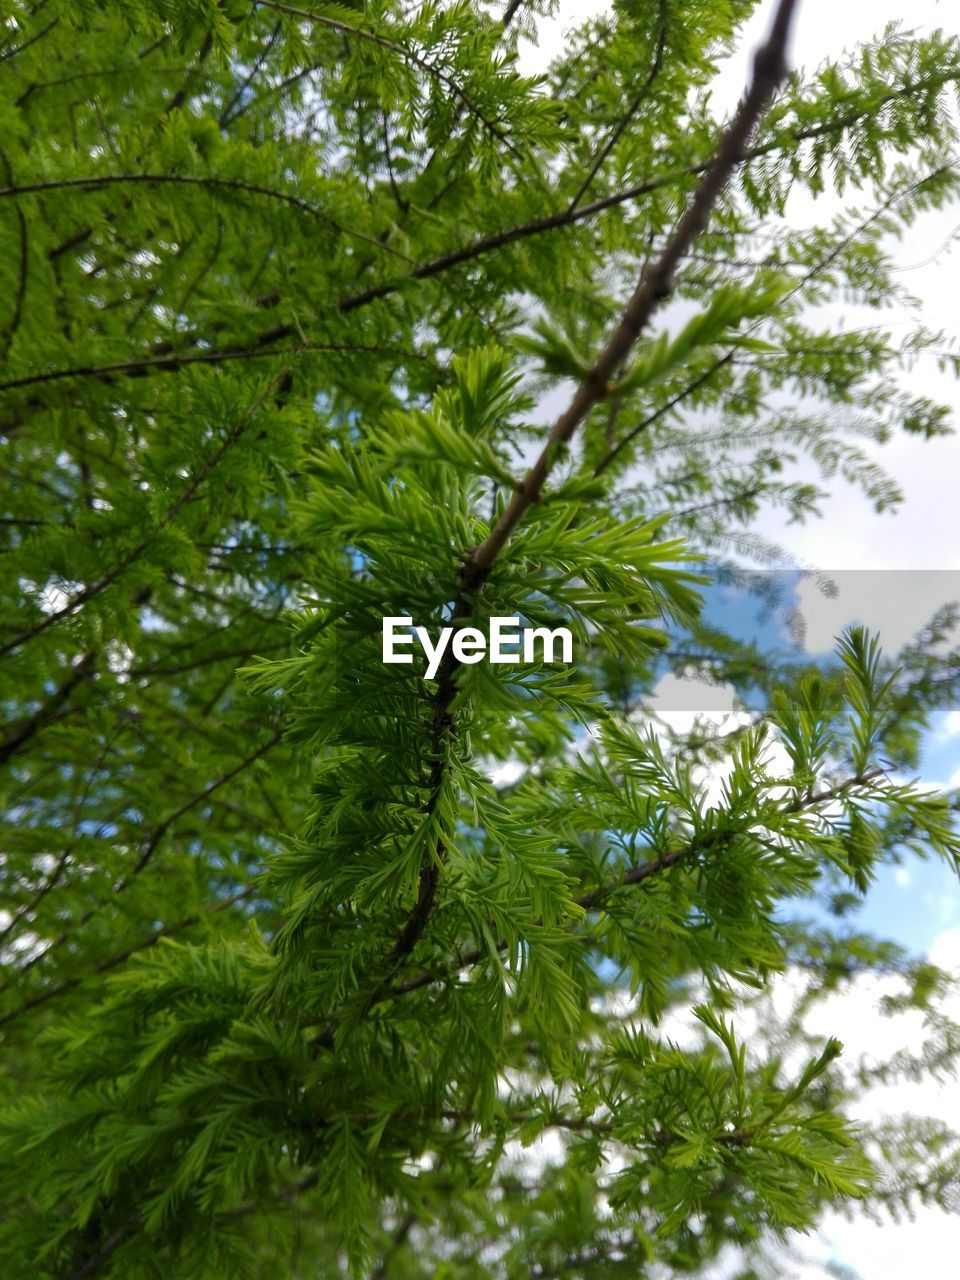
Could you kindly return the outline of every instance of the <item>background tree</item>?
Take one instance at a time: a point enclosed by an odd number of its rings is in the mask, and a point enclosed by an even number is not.
[[[830,331],[814,308],[839,290],[878,311],[910,300],[891,272],[890,238],[919,214],[957,196],[950,103],[960,79],[960,41],[888,31],[846,63],[786,80],[785,47],[795,4],[781,0],[737,113],[716,120],[706,91],[756,5],[634,0],[586,22],[543,79],[519,74],[515,48],[544,6],[228,3],[9,3],[0,56],[3,508],[2,962],[4,1257],[48,1277],[184,1275],[574,1276],[700,1272],[731,1243],[756,1267],[771,1234],[812,1224],[825,1204],[868,1194],[876,1204],[950,1195],[958,1144],[941,1125],[857,1135],[843,1117],[857,1080],[839,1067],[837,1041],[807,1045],[802,1010],[858,970],[896,968],[931,1025],[930,1043],[886,1072],[950,1066],[959,1041],[940,1005],[946,977],[845,926],[804,925],[784,903],[798,895],[842,906],[906,847],[957,859],[949,805],[906,782],[929,711],[956,696],[948,611],[892,667],[869,635],[848,633],[829,671],[763,653],[706,624],[698,610],[704,554],[734,575],[761,504],[813,514],[819,491],[782,466],[797,455],[862,487],[880,509],[899,496],[861,444],[905,429],[922,439],[946,430],[946,408],[903,391],[900,372],[920,352],[952,358],[949,334]],[[507,614],[575,629],[575,668],[383,666],[379,620],[400,612],[432,627]],[[645,711],[662,672],[693,664],[738,688],[758,714],[734,733],[651,734]],[[745,1045],[737,1027],[783,970],[800,981],[797,1015]],[[859,202],[816,230],[793,231],[781,219],[790,192],[829,186]],[[545,426],[536,396],[546,387],[564,408]],[[719,801],[703,792],[703,765],[725,776]],[[681,1043],[657,1028],[671,1015],[687,1028]],[[489,780],[501,762],[519,766],[510,785]]]

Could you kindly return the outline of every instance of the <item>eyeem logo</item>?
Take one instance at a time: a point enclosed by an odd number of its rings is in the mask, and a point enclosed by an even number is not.
[[[427,657],[426,679],[433,679],[452,638],[452,653],[458,662],[469,665],[479,663],[486,657],[492,664],[506,664],[537,661],[537,646],[539,641],[543,663],[572,663],[572,632],[567,628],[520,628],[520,617],[492,617],[489,621],[489,638],[479,629],[472,627],[442,627],[435,645],[424,627],[414,626],[410,616],[392,616],[383,618],[383,646],[382,659],[385,664],[409,664],[413,662],[413,653],[397,652],[398,646],[409,646],[418,640]],[[554,657],[559,644],[560,658]],[[509,650],[503,646],[517,646]]]

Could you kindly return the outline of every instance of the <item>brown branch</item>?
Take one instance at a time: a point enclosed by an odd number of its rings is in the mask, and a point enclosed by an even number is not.
[[[196,364],[217,365],[234,361],[252,360],[303,353],[307,351],[388,356],[404,360],[416,360],[426,364],[435,372],[440,373],[433,361],[422,353],[371,344],[303,342],[295,348],[270,346],[239,347],[147,357],[130,361],[122,361],[99,365],[83,365],[51,370],[8,380],[0,384],[0,392],[21,389],[64,379],[90,377],[110,382],[115,374],[135,378],[148,376],[155,372],[175,372],[181,368]]]
[[[713,500],[679,509],[670,509],[650,518],[656,519],[660,514],[668,520],[680,520],[709,511],[720,509],[740,503],[749,502],[770,492],[765,484],[757,483],[746,487]]]
[[[118,76],[131,76],[131,66],[128,62],[119,66],[99,68],[77,72],[46,81],[33,81],[13,102],[13,107],[22,108],[34,93],[76,82],[83,79],[103,79]],[[137,61],[143,61],[170,39],[169,32],[137,55]],[[182,67],[178,64],[152,68],[153,75],[179,73]]]
[[[69,1264],[70,1269],[64,1280],[90,1280],[99,1270],[133,1234],[140,1224],[140,1214],[134,1214],[129,1217],[127,1221],[108,1236],[96,1249],[93,1253],[89,1253],[84,1259],[76,1259]]]
[[[252,109],[263,104],[268,99],[282,93],[313,73],[324,68],[325,62],[311,63],[272,85],[268,85],[255,96],[250,98],[247,102],[239,104],[229,121],[230,126],[235,124],[238,119]]]
[[[429,781],[429,795],[423,811],[423,822],[430,822],[438,804],[444,777],[443,751],[445,739],[455,733],[455,723],[451,708],[456,692],[457,663],[448,650],[439,672],[432,721],[430,749],[432,760]],[[389,982],[403,961],[412,951],[423,933],[434,907],[441,867],[446,855],[445,845],[439,841],[436,851],[425,853],[420,872],[417,898],[393,946],[390,957],[395,963]],[[469,612],[467,599],[461,596],[456,603],[450,619],[455,623]],[[377,1002],[379,991],[375,991],[369,1002],[369,1008]]]
[[[223,109],[217,119],[218,126],[223,129],[233,122],[230,118],[233,110],[237,105],[255,77],[263,67],[279,36],[283,24],[278,20],[274,27],[270,36],[264,47],[260,52],[249,72],[240,83],[228,104]]]
[[[586,1132],[601,1136],[607,1136],[615,1132],[615,1124],[611,1121],[597,1120],[587,1117],[571,1117],[557,1114],[544,1123],[544,1127],[557,1128],[576,1133]],[[468,1124],[473,1125],[477,1123],[476,1113],[469,1109],[459,1110],[445,1108],[440,1111],[440,1118],[459,1124]],[[510,1124],[520,1126],[542,1117],[522,1112],[511,1112],[502,1117]]]
[[[197,60],[189,69],[186,77],[164,107],[160,119],[165,121],[172,112],[179,109],[188,99],[192,85],[197,74],[202,68],[213,46],[213,27],[207,30],[197,53]]]
[[[29,245],[27,221],[21,208],[17,206],[14,210],[18,225],[19,252],[18,257],[18,283],[13,295],[13,306],[10,322],[3,336],[2,360],[7,358],[21,321],[28,280],[29,260]],[[8,185],[14,182],[12,167],[6,152],[0,147],[0,160],[2,160]]]
[[[504,29],[508,27],[516,14],[523,5],[524,0],[509,0],[503,15],[501,22]]]
[[[79,827],[81,813],[105,758],[112,748],[111,740],[105,740],[91,768],[84,788],[74,807],[74,814],[70,839],[61,850],[55,864],[30,898],[18,908],[0,934],[0,945],[4,945],[23,920],[34,913],[60,881],[70,861],[80,837]],[[94,838],[101,837],[114,814],[100,823]],[[114,812],[120,813],[124,806]]]
[[[242,647],[199,657],[174,665],[162,666],[162,657],[154,663],[132,668],[128,672],[130,679],[173,677],[221,662],[239,659],[248,659],[255,652],[259,655],[276,652],[283,649],[289,649],[291,642],[289,637],[265,646],[254,638]],[[182,648],[190,648],[206,642],[210,635],[186,643]],[[218,628],[213,634],[220,635],[223,628]]]
[[[797,295],[817,276],[832,265],[849,246],[888,210],[931,180],[954,166],[955,161],[948,161],[918,180],[909,182],[886,198],[865,218],[805,272],[784,297],[783,302]],[[607,452],[595,466],[594,477],[600,476],[631,443],[661,418],[706,384],[722,368],[736,361],[738,347],[731,347],[707,367],[670,399],[646,417]],[[749,326],[746,332],[754,332],[763,321],[761,316]]]
[[[60,18],[59,14],[49,22],[46,26],[19,45],[0,53],[0,63],[8,62],[40,40],[59,24]]]
[[[5,764],[25,742],[30,741],[43,726],[58,718],[64,703],[68,700],[74,689],[92,676],[95,668],[95,655],[89,651],[74,665],[70,672],[50,697],[39,709],[23,720],[0,743],[0,764]]]
[[[421,264],[402,281],[384,282],[362,293],[341,300],[337,309],[349,312],[372,301],[396,293],[406,280],[428,278],[521,240],[568,226],[675,184],[685,178],[704,175],[713,161],[708,159],[669,172],[616,192],[573,210],[568,209],[504,229]],[[794,130],[744,150],[734,164],[734,168],[777,152],[791,152],[804,142],[842,132],[891,102],[910,95],[935,83],[958,78],[952,73],[902,86],[881,97],[834,120]]]
[[[158,825],[130,874],[124,878],[114,891],[114,896],[128,886],[132,879],[144,870],[152,859],[160,843],[170,827],[189,811],[205,801],[212,794],[231,781],[279,743],[283,735],[283,730],[277,730],[273,735],[229,770],[207,785],[199,794],[192,796]]]
[[[472,553],[467,564],[467,580],[474,584],[485,580],[497,556],[526,512],[537,502],[553,462],[594,407],[604,398],[607,388],[655,312],[671,294],[674,277],[682,259],[705,226],[711,212],[743,156],[748,141],[773,95],[786,77],[785,46],[797,0],[780,0],[769,39],[756,54],[751,84],[674,233],[655,261],[645,267],[617,327],[563,414],[558,418],[543,450],[516,489],[512,499],[483,544]]]
[[[715,361],[693,379],[669,400],[648,415],[636,426],[628,432],[599,460],[594,469],[594,476],[598,478],[631,443],[664,416],[692,395],[709,381],[722,368],[733,361],[735,349],[731,349]]]
[[[639,884],[695,854],[703,852],[714,844],[729,838],[730,832],[715,832],[706,838],[665,853],[659,857],[628,869],[621,879],[609,882],[577,898],[575,904],[587,911],[596,907],[619,889]],[[820,792],[800,797],[780,811],[780,815],[789,815],[830,802],[844,795],[853,788],[863,786],[886,774],[886,769],[879,767],[864,774],[859,774],[833,787]]]
[[[419,264],[404,276],[380,282],[360,292],[342,298],[332,306],[343,315],[400,292],[409,281],[431,279],[448,271],[525,239],[569,226],[677,183],[685,178],[705,174],[711,162],[703,161],[648,180],[573,209],[566,208],[556,213],[513,226],[478,239]],[[800,129],[745,150],[734,163],[734,168],[777,151],[791,151],[803,142],[843,131],[869,113],[862,107],[834,121]],[[253,345],[260,347],[297,335],[293,324],[279,324],[256,335]],[[50,252],[61,253],[82,242],[89,234],[89,228]],[[871,110],[904,96],[906,89],[896,89],[871,106]],[[130,362],[136,367],[145,366],[145,360]],[[215,359],[218,351],[205,353]],[[165,343],[153,351],[164,351]]]

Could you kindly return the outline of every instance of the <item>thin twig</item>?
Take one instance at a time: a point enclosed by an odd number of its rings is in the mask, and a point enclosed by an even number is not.
[[[647,97],[661,69],[666,45],[667,24],[665,15],[666,11],[666,0],[660,0],[660,27],[651,68],[640,90],[598,153],[589,171],[568,206],[568,212],[573,212],[589,189],[606,159]]]
[[[51,611],[40,621],[15,635],[0,647],[0,656],[4,656],[47,631],[65,617],[72,615],[115,583],[144,553],[159,535],[194,498],[199,490],[227,453],[240,439],[256,416],[265,401],[289,370],[293,362],[289,362],[269,379],[263,389],[235,425],[224,436],[220,444],[197,470],[179,495],[156,524],[100,578],[80,591],[59,608]]]
[[[385,251],[409,263],[411,259],[399,251],[391,249],[375,238],[341,224],[303,198],[259,184],[213,175],[194,175],[170,173],[127,173],[94,175],[39,181],[0,188],[0,200],[60,190],[92,191],[119,185],[183,185],[209,189],[221,189],[275,200],[328,225],[338,233],[371,245],[380,251]]]
[[[27,222],[22,209],[18,206],[14,209],[18,227],[19,252],[18,257],[18,283],[13,295],[12,315],[8,326],[3,335],[3,348],[0,359],[6,359],[21,321],[28,280],[29,262],[29,243]],[[7,184],[12,185],[14,181],[12,167],[6,152],[0,147],[0,159],[3,163]]]
[[[343,354],[375,355],[424,362],[435,372],[440,373],[433,361],[422,353],[372,344],[346,343],[302,342],[296,348],[271,346],[241,348],[171,354],[98,365],[83,365],[55,369],[11,379],[0,384],[0,392],[20,389],[66,379],[89,377],[108,382],[118,375],[134,378],[144,377],[156,372],[175,372],[181,368],[196,364],[217,365],[235,361],[254,360],[310,352],[325,352]]]
[[[326,15],[318,14],[273,0],[260,0],[261,6],[337,32],[349,39],[357,39],[377,46],[393,53],[438,81],[454,95],[468,112],[481,122],[486,130],[498,141],[516,154],[516,149],[504,132],[477,106],[459,83],[451,76],[425,58],[401,43]]]
[[[0,53],[0,63],[8,62],[40,40],[56,27],[60,20],[59,15],[54,18],[43,28],[32,36],[28,38],[19,45]]]

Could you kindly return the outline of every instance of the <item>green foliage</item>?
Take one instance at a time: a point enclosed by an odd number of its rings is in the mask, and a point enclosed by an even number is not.
[[[1,1271],[47,1278],[367,1275],[400,1279],[703,1274],[724,1248],[760,1269],[770,1241],[811,1228],[828,1205],[947,1203],[960,1158],[957,1136],[924,1117],[859,1131],[848,1119],[859,1090],[954,1068],[960,1033],[943,1011],[947,977],[843,923],[883,865],[913,853],[959,861],[952,803],[907,780],[929,714],[954,700],[960,670],[948,608],[895,661],[859,629],[840,637],[836,662],[820,667],[736,640],[699,616],[708,570],[738,581],[754,515],[770,504],[809,519],[825,491],[794,464],[859,488],[880,511],[901,499],[875,448],[903,430],[922,440],[947,431],[947,407],[905,389],[902,373],[919,359],[956,371],[955,337],[912,325],[887,332],[889,307],[914,316],[891,247],[918,216],[957,199],[952,106],[960,79],[958,40],[889,30],[847,60],[794,76],[767,112],[626,356],[597,386],[596,362],[644,263],[657,264],[716,152],[720,130],[707,89],[738,42],[754,1],[627,0],[582,24],[544,76],[522,74],[517,41],[551,5],[278,3],[15,0],[0,38],[0,473],[3,479],[0,1000]],[[574,633],[574,664],[480,665],[382,663],[381,618],[400,614],[434,631],[505,616]],[[884,1011],[923,1010],[930,1038],[886,1063],[851,1063],[802,1021],[811,1007],[864,972],[899,976]],[[752,712],[740,725],[671,731],[649,714],[660,676],[692,668],[733,686]],[[803,231],[779,220],[788,197],[855,190],[858,205]],[[876,325],[837,334],[820,305],[838,296],[876,312]],[[569,391],[588,400],[574,430],[549,441],[544,409]],[[779,982],[798,994],[781,1027],[764,1003]],[[796,903],[828,907],[817,927],[800,919]],[[777,608],[776,583],[753,583]]]

